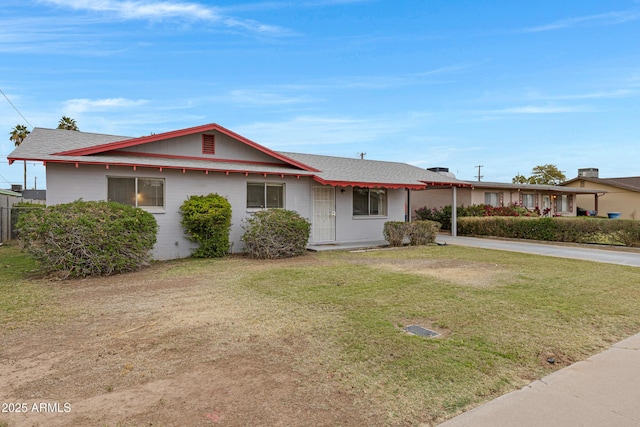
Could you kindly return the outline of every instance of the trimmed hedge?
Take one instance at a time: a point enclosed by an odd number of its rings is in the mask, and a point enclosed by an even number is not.
[[[458,233],[464,235],[475,235],[538,240],[547,241],[557,241],[575,243],[587,243],[621,245],[632,247],[640,247],[640,221],[615,219],[617,220],[582,217],[464,217],[458,219]]]
[[[388,241],[391,247],[403,246],[405,240],[408,240],[409,244],[413,246],[418,245],[424,245],[435,242],[436,236],[441,227],[440,223],[432,221],[418,221],[409,222],[395,221],[386,221],[383,228],[384,239]]]
[[[229,239],[232,211],[230,203],[222,196],[213,193],[206,196],[193,195],[183,203],[180,208],[183,218],[181,223],[190,239],[199,243],[199,247],[193,252],[192,256],[202,258],[223,257],[228,253],[230,244]]]
[[[270,209],[257,212],[251,217],[245,220],[243,240],[245,244],[245,253],[252,258],[271,259],[292,257],[302,255],[306,250],[311,228],[311,223],[294,211],[282,209]]]
[[[150,252],[156,242],[157,223],[153,215],[141,209],[113,202],[87,202],[80,200],[71,203],[51,206],[44,209],[38,209],[21,214],[16,226],[21,246],[36,259],[45,273],[57,275],[61,278],[107,275],[137,270],[149,264],[151,257]]]

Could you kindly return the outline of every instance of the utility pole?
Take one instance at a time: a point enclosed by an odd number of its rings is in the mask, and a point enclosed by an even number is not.
[[[480,182],[482,177],[484,177],[481,174],[481,168],[484,166],[482,165],[476,165],[478,166],[474,166],[478,168],[478,173],[477,178],[478,182]]]

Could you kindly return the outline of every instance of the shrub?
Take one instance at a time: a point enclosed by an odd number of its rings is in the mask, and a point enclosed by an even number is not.
[[[640,221],[618,219],[614,220],[584,217],[481,217],[474,218],[469,217],[458,219],[458,233],[464,235],[485,235],[497,237],[515,238],[576,243],[588,243],[622,245],[632,247],[640,247]]]
[[[311,225],[306,219],[300,216],[297,212],[283,209],[270,209],[257,212],[250,218],[246,220],[244,226],[245,232],[242,238],[245,244],[245,252],[252,258],[270,259],[291,257],[300,255],[305,252],[309,237]]]
[[[405,237],[408,237],[410,224],[402,221],[388,221],[384,223],[383,230],[383,234],[384,238],[388,241],[390,246],[395,247],[402,246],[404,241]]]
[[[192,196],[183,203],[180,208],[183,218],[181,223],[190,239],[199,243],[199,247],[194,252],[192,256],[201,258],[220,257],[224,256],[228,253],[229,247],[229,236],[231,224],[231,217],[232,213],[231,206],[227,199],[217,194],[210,194],[206,196],[200,196],[196,195]]]
[[[440,223],[432,221],[427,221],[420,220],[410,223],[411,225],[409,231],[409,235],[410,245],[424,245],[435,242],[436,237],[441,227]]]
[[[409,223],[398,221],[388,221],[384,223],[383,233],[384,237],[389,243],[391,247],[403,246],[405,239],[409,241],[409,245],[424,245],[430,243],[434,243],[437,234],[441,226],[439,223],[433,221],[420,220]]]
[[[21,214],[17,226],[21,246],[36,259],[47,274],[55,274],[62,278],[98,275],[108,275],[136,270],[148,265],[151,258],[150,252],[156,241],[157,223],[152,214],[137,208],[113,202],[87,202],[79,200],[72,203],[52,206]]]
[[[18,232],[16,227],[20,216],[26,213],[31,212],[41,212],[47,207],[43,204],[32,203],[26,202],[19,202],[11,206],[11,238],[16,239],[18,236]]]

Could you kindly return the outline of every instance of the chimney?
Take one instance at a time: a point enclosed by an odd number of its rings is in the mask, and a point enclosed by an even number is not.
[[[578,169],[578,177],[593,178],[598,178],[599,176],[599,172],[598,168],[580,168],[582,169]]]

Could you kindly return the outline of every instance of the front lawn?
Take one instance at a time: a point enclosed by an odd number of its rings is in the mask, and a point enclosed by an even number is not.
[[[33,359],[50,353],[60,357],[41,381],[34,380],[0,393],[1,400],[26,398],[35,393],[59,401],[68,400],[86,410],[67,415],[111,425],[119,423],[169,425],[178,422],[195,425],[204,420],[225,420],[231,425],[397,425],[434,424],[600,351],[640,330],[640,291],[637,268],[452,246],[431,246],[361,252],[338,252],[311,254],[289,260],[261,261],[235,257],[219,260],[183,260],[157,264],[145,271],[118,276],[56,283],[20,277],[30,267],[14,249],[0,248],[3,265],[9,252],[13,265],[27,265],[14,272],[11,280],[20,286],[0,282],[0,320],[13,331],[0,339],[5,357],[19,357],[19,338],[29,334]],[[117,400],[129,393],[139,399],[117,414],[106,414],[100,405],[118,393]],[[414,323],[442,333],[437,339],[409,335],[401,328]],[[140,388],[169,381],[161,405]],[[40,320],[26,319],[30,304]],[[65,316],[42,316],[65,308]],[[37,339],[48,334],[52,343],[48,346]],[[201,400],[184,398],[192,390]],[[47,299],[28,297],[35,292]],[[251,366],[250,375],[239,375]]]

